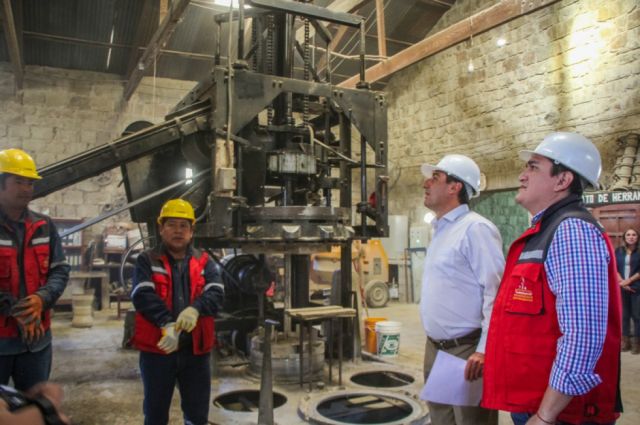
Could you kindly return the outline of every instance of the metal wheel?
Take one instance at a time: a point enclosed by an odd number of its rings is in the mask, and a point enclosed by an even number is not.
[[[380,308],[386,306],[390,298],[388,285],[384,282],[380,280],[373,280],[368,282],[365,286],[365,294],[367,306],[371,308]]]

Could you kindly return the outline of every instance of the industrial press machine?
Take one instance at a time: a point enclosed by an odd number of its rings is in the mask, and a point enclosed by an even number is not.
[[[196,210],[195,245],[208,250],[224,249],[235,254],[219,260],[225,272],[225,315],[216,322],[217,332],[254,332],[267,318],[278,322],[277,330],[286,336],[295,332],[291,318],[265,301],[264,293],[275,275],[266,258],[274,254],[283,260],[284,311],[309,307],[309,256],[341,246],[340,269],[351,271],[352,241],[387,236],[387,112],[384,94],[371,90],[365,79],[364,18],[351,14],[334,12],[307,2],[283,0],[247,0],[252,9],[245,9],[241,0],[239,9],[215,16],[218,30],[215,66],[175,107],[161,124],[136,123],[119,139],[44,168],[34,196],[40,197],[116,167],[121,169],[132,220],[152,228],[161,205],[168,199],[181,197],[191,202]],[[316,68],[315,40],[322,40],[328,50],[332,37],[325,24],[331,23],[355,28],[360,34],[360,81],[354,90],[332,85],[330,59],[321,75]],[[344,308],[357,308],[349,271],[340,274],[331,301]],[[345,354],[355,358],[359,345],[356,327],[340,323]],[[291,363],[285,349],[277,377],[298,376],[304,365]],[[321,373],[325,346],[310,355],[319,359]],[[246,344],[259,352],[265,345],[256,340]],[[227,30],[229,42],[223,46],[220,33]],[[185,170],[190,169],[190,185],[185,185]],[[237,43],[231,43],[231,33],[237,29]],[[301,340],[296,353],[305,348]]]

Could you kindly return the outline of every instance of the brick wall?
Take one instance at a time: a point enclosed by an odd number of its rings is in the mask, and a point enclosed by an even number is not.
[[[467,154],[476,160],[487,177],[489,190],[514,188],[522,163],[517,157],[517,150],[534,147],[544,135],[555,130],[578,131],[593,139],[603,155],[605,180],[612,171],[617,137],[640,129],[640,8],[637,0],[563,0],[543,9],[511,21],[426,59],[394,75],[388,83],[390,156],[392,171],[402,175],[390,194],[390,210],[392,214],[409,214],[411,224],[419,224],[426,210],[422,205],[422,178],[418,165],[424,162],[436,162],[445,154],[455,152]],[[453,8],[445,14],[434,31],[438,31],[497,1],[458,0]],[[498,48],[495,41],[503,36],[507,45]],[[467,70],[470,60],[474,66],[473,73]]]
[[[193,82],[164,79],[157,79],[155,86],[152,78],[145,78],[128,104],[121,104],[124,83],[117,75],[42,67],[26,66],[24,89],[16,95],[12,70],[9,63],[0,63],[0,131],[0,148],[16,147],[21,148],[32,154],[39,168],[43,167],[118,138],[126,127],[134,121],[143,120],[155,123],[162,121],[165,114],[194,86]],[[75,218],[91,218],[126,203],[124,188],[120,186],[121,174],[119,169],[115,169],[32,202],[34,209],[46,212],[54,217]],[[113,220],[129,220],[128,211]],[[101,225],[97,225],[93,233],[101,231]]]

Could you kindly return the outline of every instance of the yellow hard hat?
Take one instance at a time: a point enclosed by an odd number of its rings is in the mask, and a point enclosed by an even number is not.
[[[42,177],[37,173],[35,163],[32,157],[22,150],[13,148],[0,151],[0,173],[7,173],[16,175],[31,179],[41,179]]]
[[[180,218],[190,220],[192,224],[195,223],[195,218],[194,211],[192,205],[188,202],[184,200],[180,199],[173,199],[166,202],[163,206],[161,210],[160,214],[158,218],[158,223],[161,224],[163,218]]]

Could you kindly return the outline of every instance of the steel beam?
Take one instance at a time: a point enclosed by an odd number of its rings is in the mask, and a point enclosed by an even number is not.
[[[311,4],[295,2],[287,0],[248,0],[252,6],[283,12],[312,19],[315,19],[358,28],[364,18],[359,16],[347,13],[333,11],[323,7],[316,6]]]

